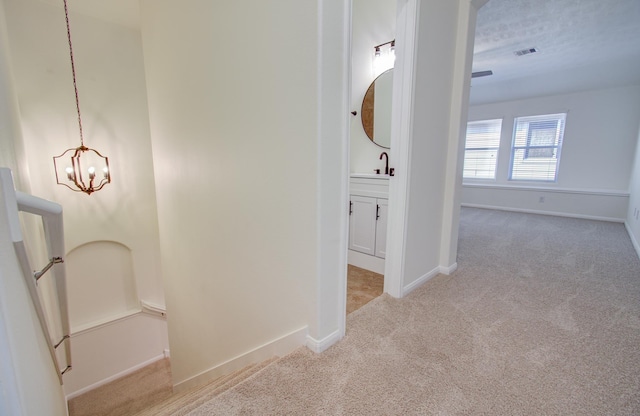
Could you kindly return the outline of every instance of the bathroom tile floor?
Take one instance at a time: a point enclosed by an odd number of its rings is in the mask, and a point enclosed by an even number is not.
[[[347,314],[348,314],[358,309],[370,301],[379,296],[383,293],[384,276],[380,274],[351,265],[348,265],[347,292]]]

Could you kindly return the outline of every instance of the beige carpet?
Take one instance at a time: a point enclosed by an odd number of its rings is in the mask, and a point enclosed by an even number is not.
[[[348,316],[346,338],[320,355],[302,348],[276,362],[231,389],[191,411],[188,415],[527,415],[640,415],[640,263],[622,224],[472,209],[464,209],[461,221],[458,270],[450,276],[438,276],[399,301],[384,294]]]
[[[127,376],[114,381],[75,398],[69,401],[70,416],[125,416],[134,414],[139,416],[174,415],[185,414],[198,405],[232,387],[270,363],[270,360],[259,365],[253,365],[231,374],[184,392],[173,395],[169,360],[167,359],[155,363]],[[351,313],[382,294],[384,276],[349,264],[348,275],[347,302],[347,313]]]
[[[171,373],[169,359],[162,359],[131,374],[95,389],[68,401],[70,416],[128,416],[168,397],[172,394]]]

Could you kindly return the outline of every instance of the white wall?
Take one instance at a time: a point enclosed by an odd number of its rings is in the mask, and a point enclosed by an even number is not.
[[[158,203],[163,273],[165,282],[174,383],[184,385],[199,375],[211,378],[224,363],[308,326],[315,319],[314,296],[320,288],[317,281],[319,247],[318,176],[318,4],[298,1],[225,3],[194,0],[178,3],[154,0],[142,2],[142,24]],[[323,21],[342,20],[342,7],[337,11],[323,16]],[[346,86],[327,82],[321,89],[338,93]]]
[[[10,236],[7,206],[7,201],[2,196],[0,206],[0,414],[20,416],[43,414],[62,416],[67,414],[66,402],[42,332],[18,263]],[[4,4],[0,3],[0,167],[11,168],[14,181],[23,187],[28,184],[28,170],[24,161],[19,115],[10,59]],[[0,186],[0,195],[4,195],[4,186],[11,186],[3,182]]]
[[[622,221],[626,216],[627,199],[640,111],[640,86],[606,89],[473,106],[469,110],[469,121],[499,118],[503,118],[501,145],[498,158],[497,177],[495,181],[465,180],[462,203],[471,205],[486,206]],[[560,113],[568,111],[557,183],[508,181],[509,160],[514,118],[520,116]],[[539,202],[542,196],[545,202]]]
[[[29,185],[33,194],[59,203],[64,207],[66,252],[86,243],[97,241],[110,241],[130,247],[137,294],[143,299],[160,305],[164,303],[159,257],[159,244],[150,137],[140,32],[76,13],[70,3],[70,17],[82,117],[86,144],[109,157],[113,181],[102,190],[89,196],[71,191],[65,187],[56,185],[52,159],[68,148],[80,146],[63,7],[35,0],[3,0],[7,16],[8,36],[24,141],[24,151],[29,173]],[[93,345],[92,351],[114,375],[127,370],[108,345]],[[96,382],[98,369],[74,365],[74,370],[65,375],[66,379],[79,378]],[[167,341],[157,343],[143,354],[145,360],[161,356]],[[133,348],[138,340],[134,334],[121,332],[121,341]],[[91,275],[92,268],[84,268],[82,275]],[[115,316],[123,311],[113,310]],[[161,330],[156,339],[163,338]],[[68,385],[79,385],[72,380]]]
[[[25,159],[17,95],[15,89],[14,78],[9,49],[9,43],[5,16],[4,5],[0,2],[0,48],[2,52],[0,56],[0,101],[0,108],[3,108],[0,112],[0,167],[6,167],[11,169],[16,187],[24,192],[29,192],[28,169]]]
[[[384,169],[384,161],[379,159],[381,153],[385,151],[391,155],[391,150],[375,145],[366,135],[361,120],[361,107],[364,96],[369,86],[379,74],[375,72],[373,66],[374,46],[393,40],[396,35],[395,27],[396,23],[396,6],[397,0],[353,0],[352,35],[352,51],[351,58],[352,68],[351,111],[357,111],[357,115],[351,118],[350,143],[350,171],[357,173],[373,173],[374,169]]]
[[[321,352],[344,336],[346,323],[346,290],[348,223],[348,211],[349,191],[348,172],[349,161],[350,99],[345,92],[350,90],[350,64],[351,0],[319,1],[318,78],[318,152],[316,156],[318,166],[317,218],[318,242],[317,277],[311,291],[312,301],[307,305],[310,322],[306,345],[314,351]]]
[[[36,415],[48,415],[61,416],[67,414],[66,403],[49,351],[18,263],[10,236],[6,202],[3,197],[0,206],[0,360],[0,414],[21,416]],[[0,196],[5,185],[0,183]]]
[[[438,273],[450,273],[456,266],[460,179],[459,172],[459,149],[467,116],[468,96],[476,10],[485,2],[472,0],[425,2],[404,0],[398,2],[398,56],[394,89],[392,146],[398,161],[396,176],[390,179],[388,241],[385,269],[385,291],[400,298]]]
[[[73,370],[65,374],[64,387],[67,398],[72,398],[126,375],[164,357],[162,349],[168,349],[166,322],[163,318],[143,313],[137,313],[88,329],[78,331],[72,335],[71,346],[73,365]]]
[[[443,246],[442,233],[450,233],[454,228],[445,229],[442,222],[457,222],[453,203],[457,158],[449,158],[450,147],[456,148],[459,141],[460,123],[466,103],[463,102],[465,78],[464,74],[470,70],[470,61],[466,60],[470,47],[468,32],[470,22],[469,1],[454,2],[450,1],[420,3],[414,90],[412,135],[409,156],[409,193],[407,198],[405,263],[403,284],[405,289],[434,275],[443,266],[448,268],[452,264],[441,264],[441,259],[455,258],[455,253],[448,253],[450,246]]]
[[[632,171],[629,189],[630,194],[627,215],[625,224],[638,254],[640,257],[640,133],[639,131],[636,145],[634,167]]]

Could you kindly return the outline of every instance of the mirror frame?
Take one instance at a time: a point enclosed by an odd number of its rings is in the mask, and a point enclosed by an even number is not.
[[[373,131],[373,125],[375,116],[374,114],[375,92],[375,84],[378,79],[389,72],[393,71],[393,67],[381,73],[372,81],[364,95],[361,107],[360,117],[363,129],[366,135],[371,141],[374,144],[385,149],[390,149],[390,147],[381,144],[375,141]]]

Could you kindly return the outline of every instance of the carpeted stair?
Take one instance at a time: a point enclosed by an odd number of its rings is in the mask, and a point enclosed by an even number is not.
[[[206,384],[202,385],[171,395],[163,401],[144,410],[135,414],[134,416],[181,416],[185,415],[202,404],[212,399],[222,393],[230,389],[256,374],[272,363],[278,360],[278,357],[274,357],[259,364],[253,364],[235,372],[212,381]]]

